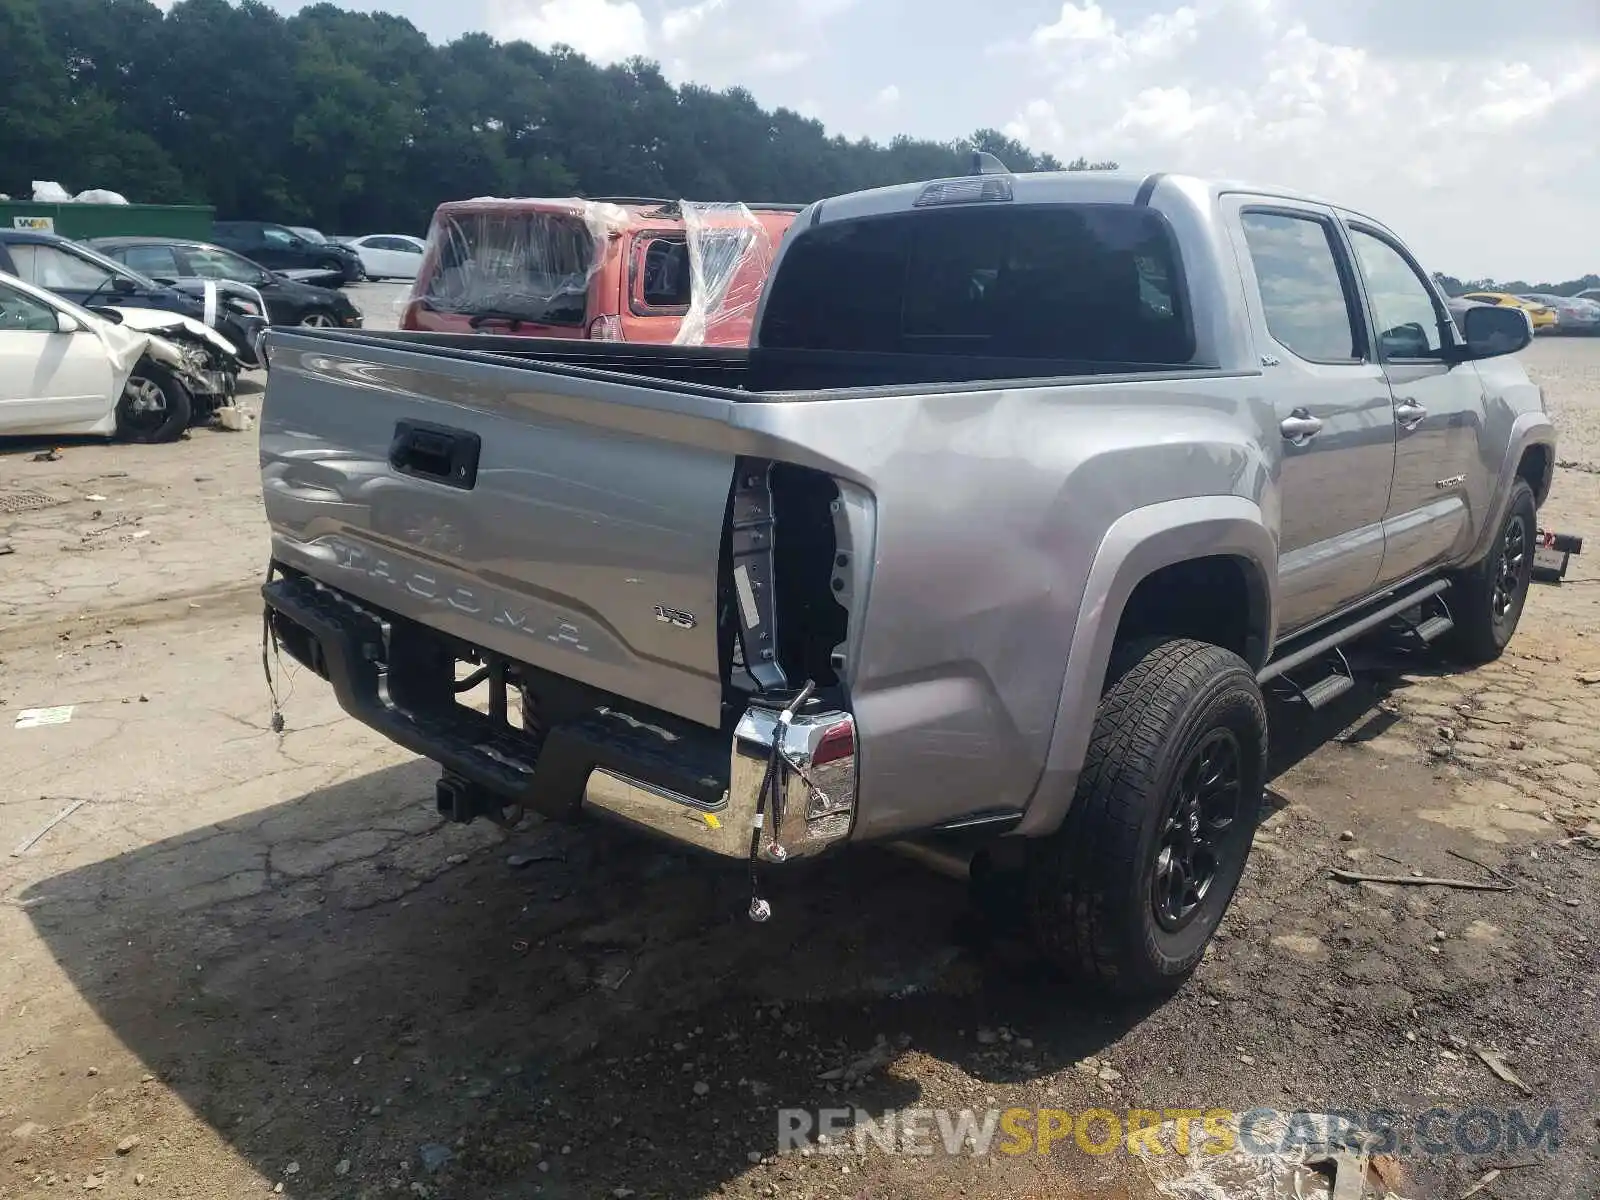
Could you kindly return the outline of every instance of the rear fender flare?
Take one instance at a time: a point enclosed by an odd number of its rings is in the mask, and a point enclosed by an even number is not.
[[[1162,502],[1137,509],[1114,521],[1101,542],[1089,574],[1072,637],[1045,766],[1025,814],[1013,832],[1026,837],[1052,833],[1066,816],[1087,750],[1102,686],[1124,609],[1138,584],[1156,570],[1201,557],[1225,556],[1243,559],[1249,566],[1251,644],[1255,652],[1250,666],[1258,671],[1270,656],[1275,628],[1277,539],[1256,502],[1239,496],[1208,496]]]

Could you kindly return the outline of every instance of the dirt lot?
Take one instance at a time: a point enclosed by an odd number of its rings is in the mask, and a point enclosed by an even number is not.
[[[433,815],[432,771],[340,715],[321,681],[301,673],[288,690],[284,733],[269,730],[255,586],[266,559],[251,434],[202,433],[165,447],[67,446],[60,462],[32,463],[30,446],[0,449],[0,487],[42,491],[61,503],[0,518],[0,651],[0,759],[9,777],[0,817],[0,1196],[581,1197],[1262,1197],[1293,1194],[1257,1163],[1082,1153],[1069,1138],[1050,1155],[776,1154],[778,1108],[1144,1108],[1559,1109],[1559,1151],[1515,1154],[1478,1136],[1483,1154],[1406,1158],[1398,1195],[1456,1200],[1493,1168],[1482,1198],[1600,1195],[1595,1096],[1600,1049],[1600,554],[1578,559],[1566,585],[1536,589],[1511,653],[1493,667],[1454,676],[1427,662],[1375,662],[1345,708],[1314,725],[1279,711],[1274,802],[1225,930],[1191,985],[1155,1010],[1111,1009],[1048,978],[999,930],[970,919],[961,886],[887,854],[861,853],[773,879],[774,920],[748,924],[743,873],[595,827],[454,828]],[[1562,427],[1564,461],[1545,523],[1600,538],[1600,342],[1542,340],[1526,354]],[[1511,892],[1336,883],[1330,867],[1510,881]],[[68,703],[70,723],[16,729],[18,710]],[[1490,1071],[1475,1049],[1497,1053],[1525,1090]],[[376,291],[361,302],[376,316],[392,297]]]

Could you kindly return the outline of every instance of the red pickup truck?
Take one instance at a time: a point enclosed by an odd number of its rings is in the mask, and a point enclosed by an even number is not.
[[[799,210],[799,205],[706,203],[619,197],[587,199],[480,199],[446,202],[435,211],[423,260],[400,324],[405,331],[470,332],[667,344],[745,346],[748,342],[755,308],[780,241]]]

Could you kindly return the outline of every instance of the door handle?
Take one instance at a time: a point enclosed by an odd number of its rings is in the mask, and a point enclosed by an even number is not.
[[[1415,428],[1427,415],[1426,409],[1413,400],[1408,399],[1400,402],[1396,405],[1394,411],[1397,422],[1403,427],[1408,430]]]
[[[422,422],[403,420],[397,422],[388,457],[389,464],[398,473],[469,491],[475,486],[481,450],[481,438],[475,433]]]
[[[1298,408],[1280,423],[1280,430],[1284,438],[1294,445],[1304,445],[1322,429],[1323,423],[1320,419],[1313,416],[1304,408]]]

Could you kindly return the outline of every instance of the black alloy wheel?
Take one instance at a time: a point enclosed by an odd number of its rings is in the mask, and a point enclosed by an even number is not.
[[[1236,737],[1227,728],[1215,728],[1195,747],[1182,769],[1156,847],[1151,896],[1154,914],[1159,925],[1170,933],[1183,929],[1200,909],[1229,856],[1237,853],[1236,823],[1241,799],[1240,749]]]

